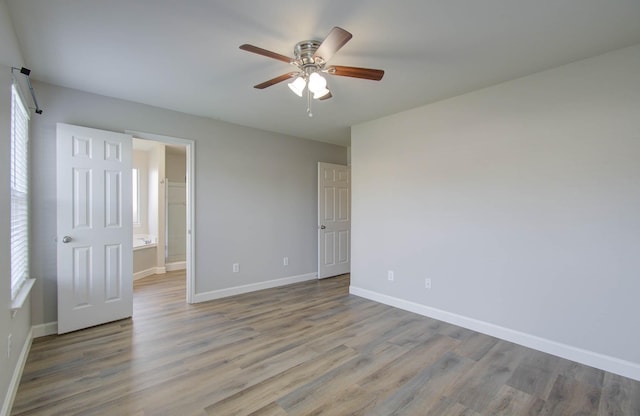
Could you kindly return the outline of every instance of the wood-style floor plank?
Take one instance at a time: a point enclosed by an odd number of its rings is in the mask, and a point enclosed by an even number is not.
[[[13,415],[102,415],[163,416],[250,415],[259,416],[322,415],[433,415],[442,416],[551,415],[640,416],[640,382],[585,366],[439,321],[397,309],[348,294],[349,276],[301,283],[193,305],[185,303],[185,276],[182,271],[144,278],[134,283],[134,318],[67,334],[34,340],[12,410]]]
[[[252,386],[213,404],[205,409],[210,415],[227,415],[244,414],[270,407],[278,396],[291,392],[301,385],[305,385],[313,380],[316,374],[322,374],[343,364],[357,356],[357,352],[345,346],[338,346],[305,362],[295,366],[273,377]]]
[[[444,408],[439,408],[436,413],[436,409],[440,406],[444,391],[454,383],[460,376],[468,371],[474,365],[471,360],[461,357],[452,352],[447,352],[442,355],[438,356],[436,361],[430,365],[420,368],[419,372],[405,383],[371,410],[370,414],[382,416],[387,415],[438,414],[444,413]],[[451,406],[455,405],[455,401],[448,401]]]
[[[640,390],[637,382],[621,376],[609,373],[605,374],[605,384],[600,401],[599,414],[604,415],[627,415],[640,416]]]

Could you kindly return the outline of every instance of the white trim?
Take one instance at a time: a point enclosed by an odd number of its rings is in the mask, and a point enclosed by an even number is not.
[[[305,281],[317,279],[317,273],[314,272],[301,275],[293,276],[255,283],[200,293],[195,294],[194,299],[194,303],[204,302],[250,292],[282,286]]]
[[[10,415],[13,404],[20,382],[24,368],[30,349],[33,338],[33,329],[31,328],[28,333],[24,344],[13,372],[2,407],[0,410],[0,416],[8,416]]]
[[[196,303],[195,282],[195,217],[195,141],[193,140],[161,135],[133,130],[126,130],[125,132],[132,135],[136,138],[157,141],[165,143],[182,145],[186,147],[186,158],[187,170],[186,174],[187,194],[187,233],[186,262],[186,299],[187,303]]]
[[[149,248],[157,248],[157,243],[149,243],[151,244],[147,244],[138,246],[133,245],[133,251],[137,251],[142,250]]]
[[[640,381],[640,364],[627,361],[613,357],[532,335],[471,318],[424,305],[353,286],[349,286],[349,293],[361,297],[412,312],[476,331],[560,357],[594,367]]]
[[[46,336],[53,335],[58,333],[57,326],[57,320],[52,322],[45,323],[32,326],[33,338],[38,338]]]
[[[20,293],[21,288],[29,277],[29,251],[30,215],[29,140],[29,113],[17,82],[14,77],[11,87],[10,126],[10,161],[9,165],[10,177],[9,196],[11,208],[10,213],[10,285],[12,303]],[[12,314],[17,309],[12,306]],[[26,295],[19,301],[24,302]]]
[[[157,274],[162,274],[166,273],[167,269],[164,267],[153,267],[137,272],[133,273],[133,281],[138,280],[143,278],[146,277]]]
[[[166,263],[165,266],[167,272],[186,269],[186,261],[180,261],[176,262]]]
[[[135,281],[152,275],[156,274],[155,269],[156,268],[151,268],[133,273],[133,280]]]
[[[35,282],[35,279],[26,279],[22,284],[11,304],[11,309],[12,313],[22,308]]]

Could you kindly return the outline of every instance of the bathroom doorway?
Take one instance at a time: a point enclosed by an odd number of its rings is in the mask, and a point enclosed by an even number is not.
[[[134,280],[144,279],[152,281],[154,275],[163,275],[169,272],[186,277],[186,301],[191,304],[193,297],[193,244],[194,240],[193,225],[193,174],[194,170],[193,141],[139,132],[127,132],[135,136],[132,140],[133,156],[132,160],[133,218],[133,274]]]

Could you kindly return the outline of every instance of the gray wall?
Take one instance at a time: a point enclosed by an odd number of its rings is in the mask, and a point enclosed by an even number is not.
[[[30,306],[29,299],[13,318],[11,315],[10,248],[10,129],[11,89],[11,67],[0,64],[0,196],[0,248],[0,303],[2,310],[0,314],[0,400],[4,401],[13,375],[17,367],[19,355],[28,339],[28,334],[31,327]],[[7,353],[9,333],[12,335],[12,348],[10,358]]]
[[[23,308],[18,311],[14,318],[11,315],[10,252],[10,201],[8,197],[10,193],[10,125],[11,92],[11,67],[21,67],[23,61],[6,7],[5,0],[0,0],[0,196],[0,252],[0,380],[0,413],[5,403],[12,379],[16,371],[20,354],[28,339],[28,334],[31,327],[30,302],[29,298]],[[7,340],[10,333],[12,337],[12,346],[11,357],[7,356]]]
[[[352,286],[406,302],[429,307],[575,348],[629,362],[640,368],[639,296],[640,290],[640,49],[638,45],[353,127],[351,154],[353,190]],[[387,281],[387,270],[395,270],[395,282]],[[432,290],[425,289],[426,278],[432,278]]]
[[[44,114],[32,118],[33,227],[32,274],[39,279],[34,289],[32,310],[34,324],[56,321],[56,238],[55,125],[60,122],[119,132],[133,130],[195,140],[195,195],[196,264],[195,269],[196,294],[204,292],[315,272],[317,251],[316,230],[317,196],[316,161],[346,164],[346,148],[338,146],[275,134],[121,100],[114,99],[42,83],[33,83]],[[232,273],[232,263],[240,263],[240,273]],[[282,266],[282,256],[289,256],[289,267]]]

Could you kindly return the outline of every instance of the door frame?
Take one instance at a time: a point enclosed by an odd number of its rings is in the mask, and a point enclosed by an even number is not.
[[[186,301],[190,304],[194,303],[195,295],[195,195],[195,141],[190,139],[186,139],[132,130],[125,130],[125,133],[132,135],[135,138],[160,142],[166,144],[182,145],[186,147],[186,193],[187,213],[186,211],[187,233],[186,262]]]

